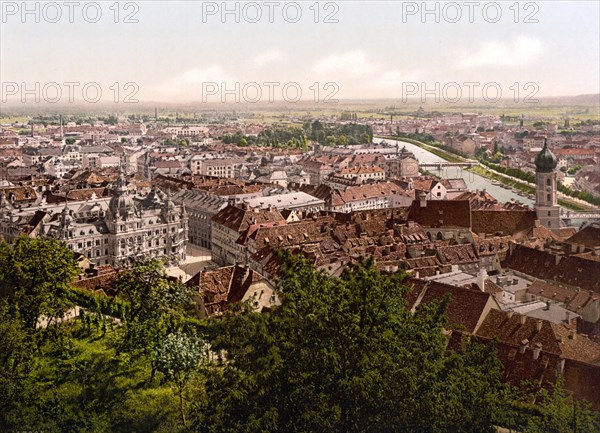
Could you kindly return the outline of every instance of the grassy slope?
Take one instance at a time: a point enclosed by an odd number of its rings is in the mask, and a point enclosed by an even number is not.
[[[78,320],[73,323],[60,325],[61,331],[66,334],[62,344],[47,344],[38,358],[38,364],[35,371],[36,395],[35,407],[24,408],[31,415],[18,421],[21,428],[48,431],[63,431],[68,426],[76,426],[84,431],[117,432],[149,432],[163,429],[174,430],[178,423],[178,412],[177,399],[170,385],[161,384],[159,380],[150,381],[150,366],[146,359],[118,356],[112,346],[116,332],[109,329],[105,336],[93,327],[90,333]]]

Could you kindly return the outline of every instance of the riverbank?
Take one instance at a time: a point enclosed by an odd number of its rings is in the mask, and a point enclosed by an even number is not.
[[[516,193],[526,194],[535,197],[535,185],[526,181],[512,177],[494,170],[492,168],[479,164],[468,170],[492,181],[498,182],[508,187]],[[446,161],[456,163],[471,161],[459,155],[453,154],[437,147],[412,139],[400,137],[384,136],[386,137],[375,137],[389,140],[402,141],[412,144]],[[566,209],[573,211],[584,211],[591,210],[598,211],[595,206],[586,202],[568,196],[562,193],[558,192],[558,204]]]
[[[464,162],[468,162],[469,160],[458,155],[450,153],[439,148],[413,139],[401,137],[383,136],[385,137],[373,137],[376,138],[380,138],[397,141],[401,141],[413,144],[443,159],[449,162],[457,163]]]
[[[484,177],[497,181],[510,188],[532,196],[535,198],[535,185],[518,180],[492,170],[487,167],[480,165],[473,167],[471,170]],[[575,203],[561,199],[558,199],[558,204],[563,207],[572,211],[583,211],[590,210],[585,207]]]

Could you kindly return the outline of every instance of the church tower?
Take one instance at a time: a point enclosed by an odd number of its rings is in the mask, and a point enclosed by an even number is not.
[[[553,232],[558,233],[560,229],[560,210],[557,199],[557,174],[556,169],[558,161],[555,155],[549,150],[546,138],[543,148],[535,158],[536,172],[536,193],[535,208],[538,219],[542,225],[552,230]]]

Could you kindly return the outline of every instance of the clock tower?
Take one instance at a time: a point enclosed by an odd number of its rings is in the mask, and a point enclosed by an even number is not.
[[[536,172],[536,193],[535,208],[537,217],[541,224],[556,233],[560,231],[560,208],[557,201],[557,174],[556,169],[558,161],[555,155],[549,150],[546,138],[543,148],[535,158]]]

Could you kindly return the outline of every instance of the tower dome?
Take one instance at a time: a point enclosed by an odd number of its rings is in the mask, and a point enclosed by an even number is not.
[[[116,190],[109,203],[109,209],[114,217],[126,218],[135,213],[135,203],[127,188],[127,181],[122,171],[116,183]]]
[[[134,211],[135,206],[133,198],[127,194],[117,194],[112,197],[109,203],[109,208],[113,215],[123,217]]]
[[[558,162],[557,158],[549,149],[547,143],[547,139],[545,139],[543,149],[538,154],[535,159],[536,171],[538,172],[547,173],[552,172],[556,169]]]

